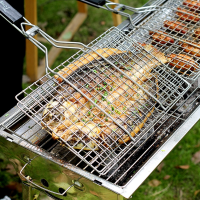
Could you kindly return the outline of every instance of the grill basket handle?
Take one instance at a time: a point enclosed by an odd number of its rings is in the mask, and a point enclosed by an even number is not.
[[[9,20],[10,23],[15,24],[23,18],[23,16],[8,3],[4,0],[1,0],[0,3],[0,13],[8,20]]]
[[[77,0],[79,1],[87,4],[98,8],[101,6],[105,5],[106,1],[107,0]]]

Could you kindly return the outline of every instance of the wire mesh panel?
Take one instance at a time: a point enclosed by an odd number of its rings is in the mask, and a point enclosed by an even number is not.
[[[193,81],[197,79],[200,75],[199,60],[200,55],[199,36],[200,23],[199,8],[199,1],[191,1],[185,0],[183,1],[169,1],[163,5],[163,8],[156,12],[152,15],[143,21],[139,26],[135,28],[131,34],[134,39],[139,42],[146,43],[150,43],[163,52],[169,58],[171,58],[171,62],[168,63],[168,67],[174,71],[176,71],[179,75],[185,79],[189,79]]]
[[[151,45],[137,43],[122,32],[116,28],[109,30],[89,45],[89,49],[80,51],[55,69],[58,73],[50,78],[48,74],[23,91],[26,97],[18,103],[20,109],[32,118],[50,134],[54,140],[58,140],[62,145],[66,145],[71,151],[96,171],[102,174],[107,173],[113,165],[115,165],[130,147],[138,144],[141,139],[152,133],[152,126],[154,121],[160,117],[165,110],[170,109],[172,105],[180,99],[190,87],[190,84],[180,77],[176,72],[168,70],[165,65],[170,61],[166,56]]]

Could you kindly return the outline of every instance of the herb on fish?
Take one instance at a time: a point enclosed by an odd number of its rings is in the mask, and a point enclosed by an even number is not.
[[[114,111],[114,107],[112,106],[111,105],[112,111]]]
[[[84,119],[81,120],[84,122],[86,122],[86,120]]]
[[[97,99],[94,100],[95,104],[97,103]]]
[[[92,113],[89,111],[88,114],[88,116]]]
[[[119,63],[117,62],[113,63],[116,65]]]
[[[112,102],[107,102],[108,105],[112,104],[110,103]]]
[[[120,77],[123,78],[123,74],[121,74]]]
[[[106,101],[105,97],[103,95],[101,99],[103,100],[101,101]]]
[[[123,110],[127,109],[125,108],[127,107],[123,107]]]
[[[115,111],[117,114],[121,114],[121,113],[119,110],[115,110]]]
[[[113,129],[113,131],[116,131],[116,129]]]
[[[106,90],[104,93],[104,96],[108,96],[108,92]]]
[[[97,125],[100,127],[103,125],[99,124]]]
[[[87,85],[84,87],[88,88],[89,86],[89,84],[85,84]]]
[[[125,69],[130,70],[132,69],[132,67],[128,67]]]
[[[93,70],[94,73],[97,73],[97,70]]]
[[[110,91],[113,91],[113,88],[111,87]]]
[[[105,82],[103,82],[103,85],[107,85],[107,83]]]
[[[93,105],[91,105],[90,108],[91,110],[93,107]]]
[[[128,94],[127,94],[124,96],[128,97]]]
[[[108,118],[106,118],[105,121],[108,121]]]

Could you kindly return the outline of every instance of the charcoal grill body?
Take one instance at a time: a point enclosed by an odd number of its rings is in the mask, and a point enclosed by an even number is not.
[[[173,134],[156,152],[134,176],[125,186],[121,187],[107,181],[72,165],[56,159],[45,152],[34,148],[34,146],[28,145],[25,141],[19,143],[20,139],[13,135],[1,130],[0,133],[1,140],[0,141],[0,150],[14,166],[20,177],[23,183],[24,190],[23,191],[23,196],[24,200],[31,200],[41,192],[55,199],[103,199],[114,199],[119,200],[124,198],[129,198],[132,194],[152,172],[155,168],[169,153],[200,118],[200,105],[194,111],[188,118],[186,122],[181,125]],[[19,173],[23,166],[29,162],[29,159],[33,159],[29,165],[23,170],[23,175],[31,177],[32,181],[40,186],[58,193],[60,188],[65,189],[70,188],[67,193],[67,197],[53,194],[45,191],[27,182]],[[6,120],[9,115],[11,117],[20,111],[16,108],[14,108],[7,113],[8,115],[4,116],[0,119],[2,124]],[[44,178],[48,183],[50,187],[45,187],[40,181]],[[73,186],[75,180],[78,180],[78,184]],[[38,199],[40,199],[39,195]]]
[[[34,129],[28,131],[28,138],[31,138],[30,144],[19,136],[30,125],[36,123],[32,120],[29,120],[21,110],[17,106],[13,108],[0,119],[0,150],[14,165],[23,183],[23,199],[25,200],[40,199],[42,193],[49,196],[53,199],[102,199],[100,200],[114,199],[119,200],[125,198],[130,198],[134,192],[151,173],[156,167],[169,153],[193,126],[200,118],[200,95],[199,91],[200,81],[198,78],[191,90],[195,90],[196,98],[190,102],[192,106],[189,113],[183,120],[178,121],[180,117],[177,117],[177,128],[170,134],[166,135],[159,144],[159,147],[155,149],[147,148],[146,154],[148,154],[144,161],[144,162],[134,175],[129,178],[123,185],[116,184],[99,176],[95,173],[80,168],[72,163],[61,160],[44,150],[31,144],[41,142],[41,138],[36,134]],[[147,12],[148,13],[134,14],[133,17],[133,23],[138,24],[145,19],[151,13]],[[131,25],[128,20],[127,20],[118,26],[119,29],[126,33],[131,32]],[[145,5],[160,5],[167,1],[161,0],[154,0],[149,2]],[[13,128],[19,127],[18,131],[14,134],[12,133]],[[63,193],[67,189],[67,196],[59,195],[59,193]],[[25,180],[28,176],[29,181]]]
[[[79,172],[81,174],[75,173],[76,169],[72,166],[65,163],[61,164],[57,159],[57,161],[53,159],[48,155],[42,154],[45,152],[39,152],[31,148],[27,148],[26,144],[24,142],[24,146],[19,145],[19,138],[14,137],[4,131],[0,131],[0,150],[5,156],[14,166],[22,181],[23,185],[23,200],[44,199],[41,197],[49,196],[53,199],[95,199],[93,200],[102,199],[123,199],[122,196],[106,188],[94,183],[95,177],[93,177],[88,174],[84,178],[84,175]],[[34,183],[40,186],[50,190],[58,193],[69,188],[66,196],[61,196],[47,192],[27,182],[19,173],[23,166],[33,158],[33,162],[27,166],[23,172],[23,175],[31,177]],[[49,187],[45,187],[41,182],[42,179],[45,179],[48,183]],[[81,178],[77,184],[73,186],[74,182],[80,178]],[[38,198],[36,197],[40,194]]]

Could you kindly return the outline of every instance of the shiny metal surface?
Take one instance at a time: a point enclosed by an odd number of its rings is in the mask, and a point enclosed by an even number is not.
[[[150,174],[200,118],[200,107],[199,72],[191,76],[186,77],[185,74],[178,74],[185,83],[189,83],[190,88],[181,98],[177,100],[172,108],[165,113],[158,105],[158,113],[155,114],[155,119],[149,127],[149,132],[138,145],[132,151],[128,151],[122,155],[123,159],[118,165],[113,167],[106,176],[97,173],[87,165],[83,164],[76,154],[72,154],[66,147],[62,148],[58,141],[52,144],[52,140],[40,126],[36,115],[31,119],[27,117],[16,107],[6,114],[0,119],[0,150],[11,159],[16,159],[20,161],[22,165],[17,169],[20,171],[22,167],[26,165],[23,174],[31,177],[34,183],[42,187],[41,179],[46,179],[51,186],[47,187],[50,191],[59,192],[59,188],[63,188],[62,192],[70,188],[66,197],[60,198],[69,199],[74,199],[78,198],[82,199],[118,199],[129,198],[132,194]],[[148,34],[148,28],[143,28],[143,24],[156,23],[146,12],[144,15],[140,14],[136,15],[134,19],[134,25],[142,23],[141,28],[145,32],[144,36],[148,35],[147,40],[152,42],[151,38]],[[146,149],[136,158],[137,152],[154,134],[156,136]],[[129,21],[124,21],[118,28],[125,30],[131,29],[131,25]],[[137,28],[132,31],[130,37],[138,39],[140,35]],[[77,186],[71,187],[81,175],[82,177]],[[149,152],[153,148],[154,144],[159,144],[157,149],[153,149],[154,153],[149,154]],[[24,199],[30,198],[31,192],[27,192],[27,187]],[[143,160],[143,165],[137,163],[148,154],[149,156]],[[124,172],[120,169],[128,164],[129,167]],[[27,158],[31,158],[33,162],[27,165]],[[47,172],[46,166],[50,166],[50,171],[51,177]],[[165,52],[166,46],[162,47],[155,45]],[[153,1],[152,3],[159,4],[165,1]],[[129,158],[135,158],[134,162],[129,162]],[[48,93],[50,91],[45,86],[45,92]],[[55,195],[49,191],[48,195]],[[51,89],[51,84],[46,85]],[[133,169],[138,165],[137,170]],[[169,132],[172,128],[174,132]],[[38,186],[36,191],[39,191]],[[61,196],[57,195],[58,199]],[[128,152],[127,156],[124,155]],[[58,178],[61,179],[60,183]],[[36,159],[33,159],[36,155]],[[116,176],[114,180],[112,178]],[[31,187],[37,187],[33,185]],[[159,19],[154,19],[159,21]]]
[[[23,144],[19,145],[19,138],[13,135],[11,135],[3,131],[0,131],[1,140],[0,141],[0,148],[3,153],[10,159],[17,159],[22,163],[20,167],[16,166],[19,169],[26,164],[28,158],[32,158],[38,155],[40,156],[37,162],[39,164],[35,164],[36,170],[31,167],[25,172],[32,178],[41,185],[40,180],[43,178],[53,182],[52,189],[56,190],[59,188],[55,186],[56,176],[63,170],[67,176],[69,176],[67,180],[69,181],[68,187],[72,182],[68,180],[74,180],[81,176],[85,177],[79,181],[84,185],[86,179],[87,184],[91,185],[93,189],[97,187],[97,192],[99,188],[103,189],[107,188],[115,193],[119,194],[127,198],[129,198],[132,194],[155,168],[184,136],[200,118],[200,105],[190,116],[187,121],[183,123],[181,127],[172,135],[146,163],[131,179],[124,187],[118,187],[111,183],[86,171],[64,162],[52,157],[44,152],[34,148],[32,147],[34,146],[26,145],[25,141]],[[47,172],[46,168],[41,172],[42,167],[45,162],[45,166],[51,166],[57,172],[54,172],[55,176],[49,177],[49,170],[45,177],[43,173]],[[97,186],[93,181],[97,180],[102,183],[101,186]],[[12,143],[5,139],[5,138],[9,137],[13,139]],[[1,117],[1,121],[4,121],[6,117],[3,117],[3,120]],[[88,190],[91,191],[90,188],[88,185]],[[12,111],[14,112],[17,110],[13,109]],[[12,112],[8,115],[12,116]],[[35,174],[37,170],[38,176]],[[35,175],[38,178],[36,180]],[[60,184],[58,180],[58,186]],[[55,163],[53,165],[52,161]],[[66,176],[64,179],[66,180]]]
[[[17,171],[21,170],[24,165],[28,162],[28,158],[35,158],[33,162],[26,167],[24,172],[32,181],[42,187],[46,187],[41,183],[41,179],[45,179],[49,183],[49,187],[47,187],[50,190],[60,192],[59,188],[65,189],[70,188],[67,192],[67,196],[55,195],[49,192],[49,196],[53,195],[54,196],[61,199],[88,199],[94,200],[97,199],[107,200],[107,198],[114,199],[123,198],[117,196],[119,195],[101,186],[95,184],[91,179],[82,178],[78,181],[81,183],[81,186],[75,185],[72,187],[69,187],[74,184],[75,181],[79,179],[80,175],[70,170],[73,166],[62,164],[58,165],[57,163],[53,162],[43,153],[31,148],[30,146],[25,148],[18,144],[18,140],[15,136],[11,136],[3,131],[0,131],[0,151],[14,164]],[[39,188],[34,186],[27,182],[24,178],[20,176],[21,180],[27,185],[24,185],[24,192],[23,196],[24,200],[33,200],[33,197],[39,193],[38,191],[43,192]],[[12,138],[14,142],[11,142],[6,139],[8,136]],[[31,187],[35,188],[37,190],[32,190]],[[34,151],[40,154],[39,155],[34,153]],[[15,162],[16,160],[21,162]],[[89,174],[87,178],[90,178]]]

